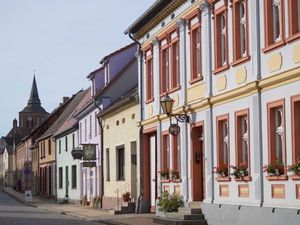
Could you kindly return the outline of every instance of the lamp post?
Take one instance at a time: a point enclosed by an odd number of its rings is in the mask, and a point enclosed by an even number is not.
[[[176,114],[172,113],[172,112],[174,101],[168,94],[167,95],[162,97],[160,101],[160,104],[164,114],[165,114],[170,118],[170,122],[169,133],[172,135],[176,135],[180,133],[180,128],[178,124],[178,122],[182,122],[189,123],[190,119],[190,118],[188,115],[184,114]],[[176,123],[172,123],[172,118],[174,118],[176,119]]]

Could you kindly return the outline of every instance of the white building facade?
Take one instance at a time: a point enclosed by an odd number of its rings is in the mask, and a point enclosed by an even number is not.
[[[299,132],[299,121],[296,116],[299,112],[300,48],[299,34],[300,1],[267,0],[263,1],[237,0],[229,1],[225,0],[195,1],[158,1],[126,30],[141,44],[141,52],[139,60],[140,72],[139,80],[141,104],[142,145],[144,150],[137,153],[143,163],[140,167],[143,178],[140,190],[145,208],[154,211],[156,199],[162,191],[177,192],[184,196],[186,202],[201,201],[205,216],[210,224],[221,224],[225,222],[233,224],[280,224],[289,221],[292,225],[300,222],[297,210],[300,205],[299,186],[299,176],[289,171],[286,167],[296,163],[300,154],[297,136]],[[179,123],[180,130],[177,137],[169,134],[170,119],[161,112],[160,99],[167,94],[174,100],[173,113],[187,114],[190,118],[190,123]],[[265,165],[278,169],[275,173],[263,171]],[[235,176],[233,167],[243,171]],[[180,177],[171,177],[174,170],[178,172]],[[167,171],[168,177],[162,176]],[[177,123],[173,117],[172,123]],[[264,216],[257,216],[263,212]]]

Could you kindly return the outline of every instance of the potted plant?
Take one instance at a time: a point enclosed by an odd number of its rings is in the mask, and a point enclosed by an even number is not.
[[[130,192],[125,192],[125,194],[124,192],[122,196],[123,198],[124,203],[125,202],[129,202],[130,200]]]
[[[240,166],[231,166],[233,172],[230,174],[233,176],[237,179],[242,179],[247,176],[248,176],[248,168],[242,165]]]
[[[284,174],[284,165],[280,160],[276,160],[275,162],[267,164],[263,167],[263,171],[268,173],[269,176],[279,176]]]
[[[158,203],[159,211],[162,212],[177,212],[179,207],[181,207],[184,205],[183,196],[180,195],[175,193],[171,194],[165,191],[166,192],[162,192],[161,196],[158,199]]]
[[[170,173],[169,169],[164,169],[159,172],[161,176],[161,179],[164,180],[169,179],[169,175]]]
[[[218,174],[220,177],[228,177],[229,172],[228,170],[228,166],[226,164],[222,164],[222,165],[215,167],[214,168],[214,173]]]
[[[178,170],[170,170],[170,173],[171,179],[178,180],[176,179],[180,179],[180,174]]]
[[[292,172],[294,176],[295,175],[300,176],[300,159],[298,159],[297,162],[292,164],[287,167],[288,172]]]

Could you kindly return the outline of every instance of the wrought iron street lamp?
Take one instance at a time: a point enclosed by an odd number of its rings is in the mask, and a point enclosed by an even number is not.
[[[184,114],[173,114],[172,112],[174,101],[172,98],[170,98],[168,94],[167,95],[162,97],[160,101],[160,104],[164,114],[165,114],[170,118],[170,122],[169,133],[173,135],[176,135],[180,133],[180,128],[178,124],[178,122],[182,122],[189,123],[190,119],[190,118],[188,115]],[[176,119],[176,123],[172,123],[172,118],[174,118]]]

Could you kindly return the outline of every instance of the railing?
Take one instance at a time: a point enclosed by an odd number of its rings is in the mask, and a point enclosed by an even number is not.
[[[123,199],[122,199],[122,195],[127,192],[129,192],[131,196],[132,192],[131,194],[131,181],[130,181],[128,182],[123,185],[119,187],[114,191],[116,194],[117,199],[117,203],[116,210],[120,210],[122,205]],[[135,202],[135,200],[136,199],[132,198],[131,197],[130,202]],[[120,202],[120,197],[122,200]]]

